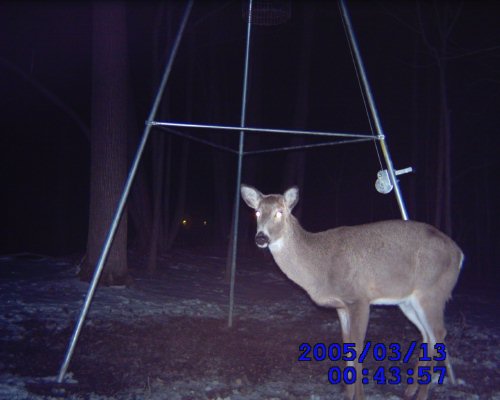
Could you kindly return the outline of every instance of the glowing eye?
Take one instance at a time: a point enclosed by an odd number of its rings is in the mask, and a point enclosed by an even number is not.
[[[281,211],[277,211],[275,215],[276,218],[279,219],[282,217],[282,213]]]
[[[258,218],[261,216],[261,212],[260,211],[256,211],[255,216],[256,214],[257,219]]]

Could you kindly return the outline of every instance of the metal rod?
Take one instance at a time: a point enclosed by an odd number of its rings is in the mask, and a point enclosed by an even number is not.
[[[276,148],[268,149],[261,150],[249,151],[244,152],[244,155],[252,155],[268,153],[283,151],[290,151],[302,149],[306,149],[320,147],[352,143],[366,142],[376,140],[373,136],[371,139],[367,139],[361,138],[363,139],[344,140],[332,142],[328,142],[315,144],[306,145],[288,146]]]
[[[295,150],[336,145],[352,143],[357,143],[377,140],[376,136],[371,136],[371,138],[365,138],[341,140],[307,145],[287,146],[275,148],[251,151],[245,151],[242,155],[252,155],[283,151],[291,151]],[[186,133],[177,131],[165,126],[160,126],[157,128],[177,136],[186,138],[193,141],[208,145],[215,148],[235,154],[239,154],[238,150],[212,142],[208,140],[202,139]]]
[[[267,133],[290,134],[302,135],[321,136],[348,137],[373,139],[373,134],[367,134],[346,133],[338,132],[326,132],[316,131],[298,130],[276,129],[264,128],[229,126],[220,125],[198,124],[153,121],[151,120],[146,123],[156,126],[166,126],[188,128],[199,128],[219,130],[227,130],[249,132],[263,132]]]
[[[231,328],[233,324],[234,296],[236,266],[237,248],[239,219],[240,197],[240,193],[242,166],[244,151],[244,129],[240,129],[237,174],[235,199],[234,208],[234,219],[232,237],[231,268],[230,285],[229,306],[228,327]],[[248,18],[246,40],[245,57],[243,83],[242,103],[240,124],[240,128],[244,128],[246,123],[247,94],[248,88],[248,76],[250,52],[251,29],[252,15],[252,6],[253,1],[249,0]]]
[[[347,28],[348,38],[355,57],[356,63],[362,82],[364,90],[375,126],[382,151],[394,190],[397,201],[403,221],[409,219],[399,185],[395,175],[394,169],[389,150],[385,139],[385,135],[380,121],[379,116],[369,83],[359,48],[351,22],[350,16],[345,3],[345,0],[340,0],[339,3],[343,20],[346,28]]]
[[[134,178],[145,146],[152,126],[148,124],[145,129],[130,170],[120,199],[102,250],[95,269],[94,274],[87,293],[76,325],[68,346],[65,356],[58,375],[57,382],[62,383],[70,362],[91,303],[101,274],[115,234],[121,218],[128,195]],[[192,1],[189,1],[186,7],[183,18],[168,61],[149,116],[149,120],[153,119],[156,113],[177,52],[178,47],[183,34],[192,5]]]
[[[177,131],[167,127],[162,126],[158,128],[178,136],[186,138],[193,141],[205,144],[218,149],[223,150],[230,152],[234,154],[238,154],[238,151],[229,147],[217,144],[207,140],[196,137],[186,133]]]

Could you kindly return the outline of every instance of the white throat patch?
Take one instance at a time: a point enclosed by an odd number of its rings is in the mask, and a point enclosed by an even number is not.
[[[284,244],[283,238],[280,238],[269,245],[269,250],[270,248],[271,252],[278,252],[283,248]]]

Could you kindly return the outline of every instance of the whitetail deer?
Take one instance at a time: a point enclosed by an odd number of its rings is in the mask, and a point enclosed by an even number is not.
[[[351,227],[341,227],[317,233],[305,231],[291,212],[299,198],[298,187],[289,188],[283,195],[273,194],[266,196],[253,187],[242,184],[241,193],[246,204],[256,210],[257,224],[256,245],[262,248],[269,248],[275,261],[286,276],[303,288],[317,305],[336,308],[340,319],[343,343],[354,343],[359,356],[363,348],[371,304],[380,305],[398,305],[405,315],[419,329],[424,342],[428,344],[428,355],[431,359],[436,354],[434,344],[444,342],[446,331],[444,324],[444,308],[457,281],[463,258],[463,253],[453,240],[430,225],[412,221],[392,220]],[[364,399],[361,363],[350,361],[347,366],[355,367],[357,379],[353,385],[347,385],[345,394],[348,399]],[[416,395],[418,400],[425,400],[428,395],[429,385],[418,385],[414,383],[406,388],[405,397],[410,398]],[[449,379],[454,383],[454,377],[447,351],[445,362]],[[415,371],[421,366],[434,366],[434,361],[418,361]]]

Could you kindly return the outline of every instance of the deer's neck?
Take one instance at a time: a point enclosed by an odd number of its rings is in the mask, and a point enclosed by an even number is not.
[[[309,245],[311,233],[304,230],[296,218],[291,214],[284,233],[280,239],[270,245],[269,247],[274,259],[282,271],[293,281],[309,292],[310,288],[314,286],[317,278],[316,269],[307,268],[311,265],[312,250]]]

